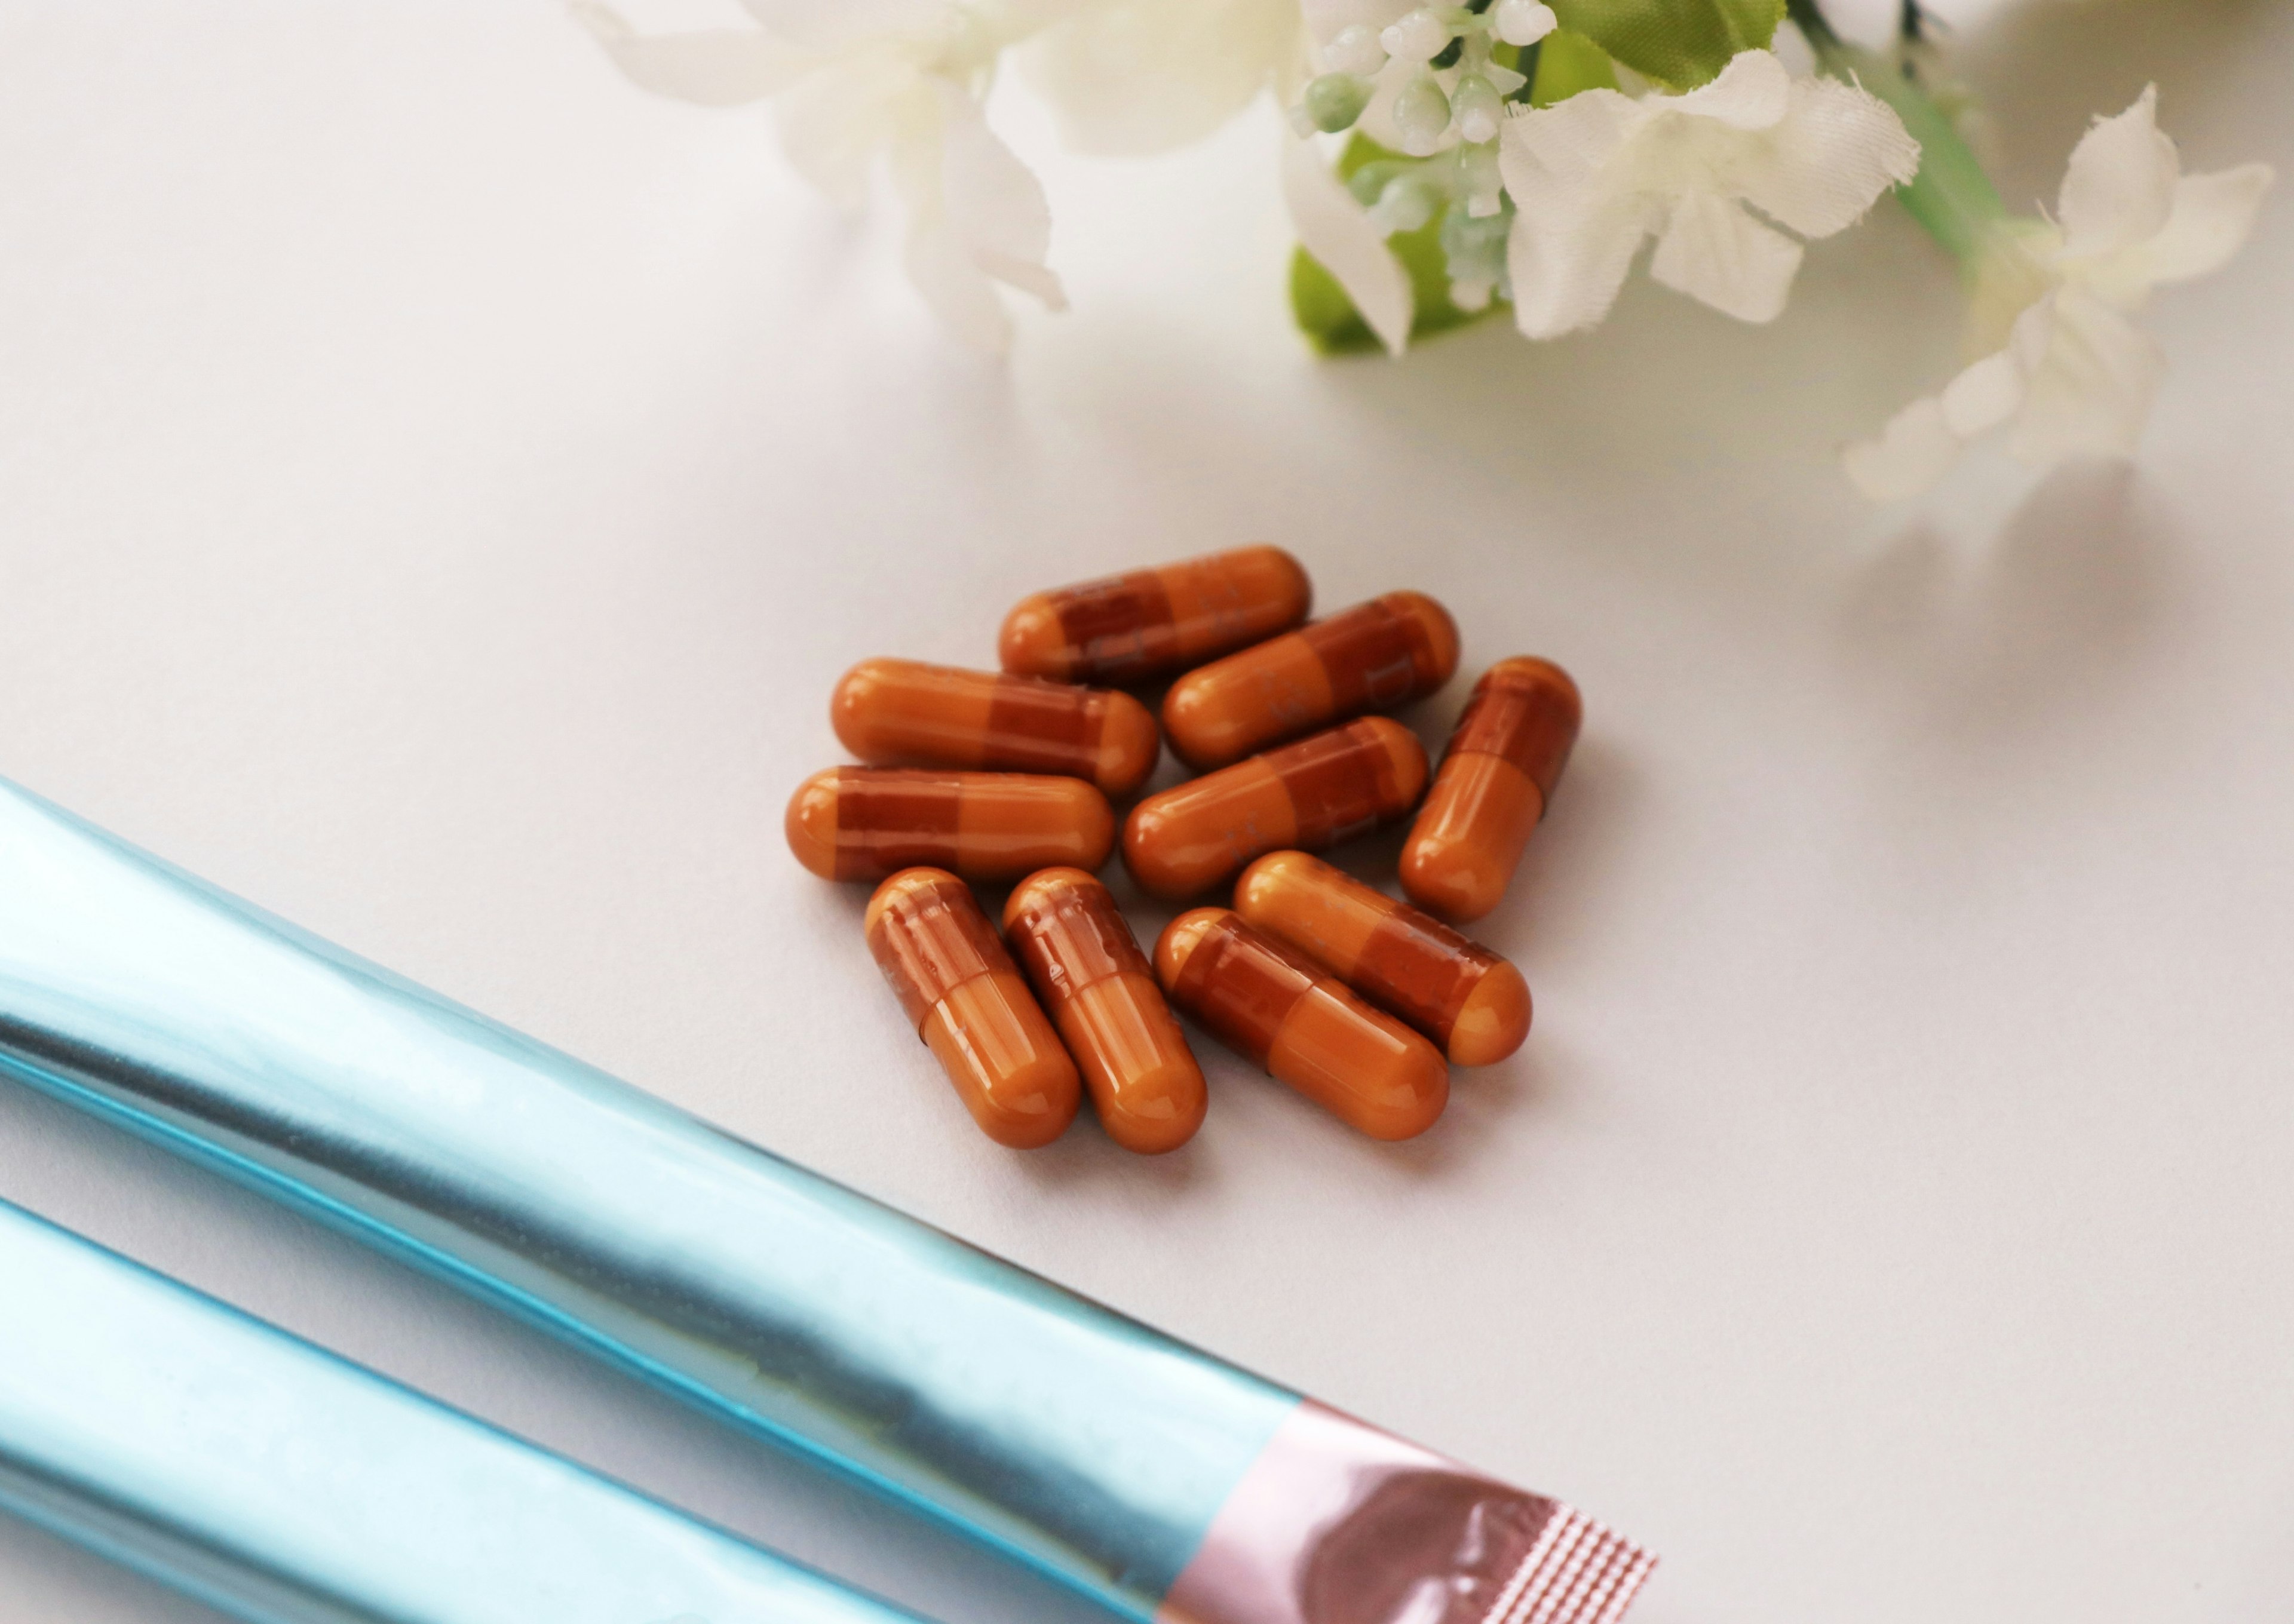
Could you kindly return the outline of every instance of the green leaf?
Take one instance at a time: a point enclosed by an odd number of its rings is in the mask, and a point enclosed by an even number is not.
[[[1312,345],[1323,355],[1381,352],[1383,347],[1338,280],[1302,247],[1293,252],[1289,288],[1295,321]],[[1498,309],[1498,301],[1478,312],[1466,312],[1450,300],[1447,256],[1438,240],[1444,211],[1437,211],[1424,227],[1387,238],[1387,245],[1403,264],[1411,280],[1413,296],[1412,342],[1476,321]],[[1350,139],[1335,166],[1339,178],[1346,180],[1371,163],[1411,161],[1357,133]]]
[[[1587,37],[1565,28],[1553,30],[1541,42],[1529,96],[1533,106],[1545,108],[1586,89],[1618,87],[1613,62],[1608,53]]]
[[[1617,61],[1670,89],[1685,90],[1712,80],[1739,51],[1768,47],[1785,12],[1785,0],[1550,0],[1562,27],[1587,37]]]
[[[1381,345],[1338,280],[1301,246],[1295,248],[1289,269],[1289,296],[1295,321],[1317,353],[1327,355],[1367,353],[1380,350]]]

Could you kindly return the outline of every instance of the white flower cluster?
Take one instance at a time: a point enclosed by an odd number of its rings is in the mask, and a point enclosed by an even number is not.
[[[1653,280],[1745,322],[1769,322],[1783,311],[1808,241],[1844,231],[1893,187],[1921,219],[1981,215],[1980,231],[1936,233],[1969,260],[1977,359],[1939,395],[1917,401],[1843,458],[1854,483],[1879,500],[1925,490],[1974,436],[2006,425],[2010,451],[2029,461],[2132,449],[2163,362],[2132,320],[2152,287],[2216,270],[2237,251],[2272,176],[2265,165],[2187,178],[2154,120],[2155,95],[2093,129],[2074,154],[2054,220],[2009,217],[1942,116],[1892,64],[1840,47],[1810,0],[1793,0],[1794,16],[1828,73],[1795,76],[1768,45],[1774,13],[1752,41],[1725,42],[1760,7],[1729,0],[1679,0],[1655,11],[1628,0],[742,0],[748,26],[682,33],[641,33],[604,0],[569,2],[629,77],[647,89],[708,104],[770,100],[789,155],[828,195],[858,205],[881,166],[907,212],[906,270],[923,296],[958,337],[991,352],[1009,343],[1008,288],[1062,308],[1042,188],[985,121],[985,99],[1006,56],[1052,108],[1069,145],[1092,154],[1150,154],[1199,138],[1269,91],[1286,107],[1289,128],[1281,185],[1301,244],[1379,345],[1399,354],[1414,332],[1508,304],[1522,333],[1544,340],[1603,321],[1646,241]],[[1673,18],[1704,54],[1649,37],[1649,16]],[[1444,320],[1430,323],[1422,266],[1432,254]]]
[[[2011,455],[2038,467],[2076,455],[2121,456],[2133,452],[2165,363],[2158,344],[2132,321],[2156,286],[2190,280],[2219,269],[2243,246],[2273,174],[2258,162],[2209,175],[2183,175],[2176,149],[2155,126],[2156,88],[2148,88],[2127,112],[2096,123],[2071,153],[2054,221],[2003,220],[1993,227],[1974,272],[1970,348],[1978,355],[1939,395],[1914,401],[1875,438],[1849,447],[1843,457],[1849,475],[1868,496],[1882,501],[1920,494],[1940,479],[1971,440],[2004,426]]]

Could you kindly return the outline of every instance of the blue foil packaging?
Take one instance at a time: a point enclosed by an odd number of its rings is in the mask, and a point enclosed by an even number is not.
[[[1621,1614],[1654,1559],[1559,1502],[1501,1484],[1193,1349],[736,1139],[640,1091],[430,993],[144,855],[20,789],[0,783],[0,1070],[304,1207],[670,1389],[725,1420],[855,1477],[1147,1624],[1607,1624]]]
[[[912,1616],[809,1572],[262,1323],[2,1202],[0,1206],[0,1506],[256,1624],[916,1624]]]

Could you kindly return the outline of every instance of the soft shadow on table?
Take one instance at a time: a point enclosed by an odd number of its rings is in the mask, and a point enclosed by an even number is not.
[[[2088,0],[2077,5],[2017,4],[1966,34],[1955,49],[1965,74],[1982,93],[1997,131],[1996,148],[1984,155],[2004,197],[2015,207],[2043,201],[2052,211],[2070,150],[2095,118],[2120,112],[2150,83],[2159,85],[2160,126],[2179,141],[2191,168],[2206,169],[2257,158],[2282,163],[2294,147],[2294,98],[2225,100],[2221,92],[2225,71],[2267,45],[2263,37],[2280,21],[2283,8],[2268,0],[2195,0],[2163,6],[2148,0]],[[2233,117],[2240,123],[2234,150],[2216,138]],[[2254,145],[2257,115],[2269,119],[2263,146]]]
[[[1903,733],[1987,750],[2037,743],[2113,703],[2138,678],[2177,593],[2181,548],[2191,542],[2143,500],[2138,474],[2122,464],[2083,464],[2054,470],[2012,512],[1988,548],[1971,557],[1928,525],[1915,523],[1879,550],[1843,605],[1837,629],[1843,665],[1870,678],[1879,702],[1909,708]]]

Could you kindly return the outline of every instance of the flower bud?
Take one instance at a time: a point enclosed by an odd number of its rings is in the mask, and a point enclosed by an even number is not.
[[[1382,31],[1379,40],[1388,55],[1405,61],[1422,62],[1430,60],[1446,48],[1456,31],[1439,19],[1432,10],[1422,8],[1410,12]]]
[[[1537,43],[1558,26],[1558,15],[1542,0],[1497,0],[1493,15],[1497,37],[1505,43],[1519,47]]]
[[[1302,104],[1307,119],[1316,130],[1332,134],[1350,128],[1357,120],[1370,100],[1372,87],[1367,80],[1347,73],[1333,72],[1318,77],[1306,86]]]
[[[1497,285],[1505,275],[1508,222],[1494,215],[1478,218],[1453,208],[1444,217],[1438,240],[1444,252],[1448,276],[1453,283]]]
[[[1476,144],[1491,142],[1496,137],[1502,115],[1501,102],[1493,84],[1478,74],[1467,74],[1460,78],[1450,101],[1461,141]]]
[[[1451,105],[1440,85],[1429,75],[1421,75],[1406,85],[1394,102],[1393,120],[1402,137],[1403,150],[1416,156],[1426,156],[1436,150],[1451,121]]]
[[[1451,282],[1448,292],[1451,302],[1459,309],[1468,313],[1477,313],[1489,306],[1494,285],[1493,281],[1479,280],[1460,280]]]
[[[1390,235],[1419,230],[1430,221],[1438,200],[1432,188],[1417,179],[1407,175],[1395,177],[1386,185],[1369,212],[1371,222],[1384,234]]]

